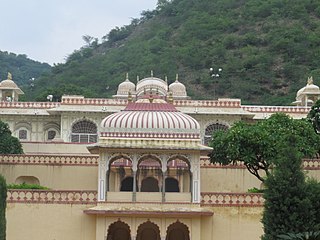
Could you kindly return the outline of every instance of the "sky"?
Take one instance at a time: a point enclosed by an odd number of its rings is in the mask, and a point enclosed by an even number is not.
[[[139,18],[142,11],[155,9],[157,0],[0,0],[1,13],[0,28],[0,51],[12,52],[16,54],[25,54],[30,58],[37,61],[52,64],[63,63],[69,54],[85,45],[82,36],[87,35],[98,38],[101,43],[101,38],[107,34],[111,29],[125,25],[130,24],[132,18]]]

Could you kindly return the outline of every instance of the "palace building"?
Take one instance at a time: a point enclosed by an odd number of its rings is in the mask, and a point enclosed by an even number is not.
[[[133,83],[127,75],[125,81],[119,84],[117,93],[110,99],[98,98],[94,99],[81,96],[63,96],[61,102],[19,102],[19,95],[24,93],[14,82],[10,73],[7,80],[0,82],[0,120],[8,123],[13,135],[21,140],[25,155],[0,155],[0,172],[6,179],[7,183],[20,183],[39,184],[48,188],[44,190],[20,189],[9,189],[7,201],[7,240],[23,239],[78,240],[204,240],[225,239],[256,240],[262,235],[263,231],[260,221],[263,209],[263,198],[261,194],[248,193],[248,189],[255,187],[260,188],[260,182],[245,169],[242,164],[225,166],[211,164],[207,156],[212,150],[208,145],[213,132],[219,130],[226,130],[236,122],[241,120],[251,122],[268,118],[272,113],[283,112],[295,118],[305,118],[311,106],[320,96],[319,87],[313,84],[313,79],[309,78],[306,86],[298,91],[294,106],[260,106],[242,105],[240,99],[196,100],[190,98],[184,85],[178,78],[172,83],[152,75]],[[320,161],[316,159],[305,159],[304,165],[310,175],[320,180]]]

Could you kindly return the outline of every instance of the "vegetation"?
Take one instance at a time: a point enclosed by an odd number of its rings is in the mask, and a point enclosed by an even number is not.
[[[315,131],[319,134],[320,132],[320,100],[318,100],[311,108],[311,110],[309,112],[307,117],[308,119],[312,124]]]
[[[3,176],[1,174],[0,177],[0,240],[5,240],[6,238],[6,207],[7,191],[6,182]]]
[[[226,165],[231,164],[235,164],[239,161],[245,165],[249,172],[263,182],[265,181],[265,176],[270,176],[270,168],[274,165],[274,160],[279,153],[288,134],[293,134],[296,139],[296,143],[297,151],[304,156],[313,157],[319,150],[319,146],[320,138],[314,131],[311,124],[305,120],[295,120],[286,115],[281,113],[272,115],[269,119],[253,124],[248,124],[243,122],[239,122],[234,125],[227,131],[219,131],[214,134],[210,146],[214,148],[210,156],[209,154],[211,162]]]
[[[154,70],[155,75],[161,77],[168,76],[169,82],[174,79],[175,74],[179,72],[181,81],[187,85],[190,95],[196,98],[230,97],[241,98],[244,103],[261,104],[288,104],[294,100],[296,91],[306,83],[307,76],[311,75],[316,79],[320,79],[320,72],[318,61],[320,53],[320,2],[312,0],[249,0],[245,1],[233,0],[194,0],[159,0],[156,10],[143,11],[140,18],[132,20],[129,25],[114,28],[102,38],[102,43],[92,36],[84,36],[85,45],[68,56],[65,64],[55,65],[51,71],[35,81],[35,86],[33,90],[27,87],[23,89],[31,99],[44,100],[47,93],[57,95],[56,100],[63,94],[83,94],[88,97],[108,97],[115,93],[119,83],[124,80],[125,73],[129,72],[132,80],[137,74],[141,77],[149,76],[150,70]],[[215,80],[210,77],[209,72],[210,67],[223,69],[221,77]],[[216,96],[212,94],[214,87]]]
[[[266,188],[264,192],[265,201],[262,222],[264,226],[264,233],[263,240],[277,240],[280,234],[281,239],[309,239],[315,234],[315,230],[319,230],[319,224],[318,220],[320,211],[314,204],[317,204],[318,200],[314,198],[313,194],[318,194],[320,183],[312,183],[316,184],[310,188],[310,184],[306,183],[304,174],[302,168],[302,154],[298,151],[299,147],[298,141],[295,135],[287,135],[287,142],[283,141],[283,144],[274,161],[274,171],[268,177],[265,182]],[[304,238],[308,235],[310,238]]]
[[[25,183],[17,184],[8,184],[7,187],[9,189],[47,189],[49,188],[36,184],[30,184],[23,182]]]
[[[51,66],[46,63],[41,63],[30,59],[25,55],[21,54],[17,55],[13,53],[4,52],[0,51],[0,81],[7,79],[7,74],[8,72],[12,73],[14,81],[20,86],[27,86],[31,87],[32,82],[32,78],[37,79],[41,74],[50,72]]]
[[[23,152],[22,146],[19,140],[15,137],[11,136],[12,133],[11,132],[7,123],[0,121],[0,154],[22,154]]]

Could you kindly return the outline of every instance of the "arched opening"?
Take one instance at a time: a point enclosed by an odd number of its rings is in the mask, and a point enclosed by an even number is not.
[[[133,190],[133,181],[134,181],[133,177],[129,176],[131,177],[127,177],[122,180],[121,184],[120,191],[132,192]]]
[[[159,227],[155,224],[149,221],[142,224],[138,227],[137,236],[137,240],[160,240],[160,232]]]
[[[15,181],[16,184],[20,184],[24,183],[29,184],[33,184],[40,185],[40,182],[38,178],[33,176],[22,176],[18,177]]]
[[[109,171],[108,169],[107,174],[108,182],[107,191],[113,192],[122,191],[133,191],[133,179],[132,175],[133,175],[131,159],[126,155],[119,154],[119,155],[113,157],[109,162]]]
[[[170,225],[167,229],[167,233],[166,240],[190,240],[188,227],[184,224],[178,221]]]
[[[107,240],[131,240],[130,233],[130,229],[128,225],[121,221],[118,221],[110,225],[108,229]]]
[[[165,180],[165,192],[177,192],[181,191],[179,189],[179,183],[177,179],[171,177],[167,177]]]
[[[188,159],[184,156],[180,155],[176,155],[176,156],[171,157],[167,163],[167,177],[165,183],[165,188],[166,192],[191,192],[191,186],[190,188],[191,180],[190,163]]]
[[[159,184],[157,179],[153,177],[148,177],[144,179],[143,178],[141,185],[141,192],[159,192]]]
[[[214,124],[212,124],[208,126],[205,130],[205,134],[203,142],[204,142],[204,145],[208,145],[212,138],[213,133],[217,131],[224,131],[228,130],[228,126],[222,124],[216,123]]]
[[[140,191],[141,192],[160,192],[160,190],[162,186],[162,182],[163,176],[161,168],[161,161],[154,155],[145,155],[139,160],[138,165],[137,178]]]
[[[92,143],[97,142],[97,128],[96,124],[90,121],[86,120],[82,120],[77,122],[72,126],[71,141],[71,142],[88,143]]]

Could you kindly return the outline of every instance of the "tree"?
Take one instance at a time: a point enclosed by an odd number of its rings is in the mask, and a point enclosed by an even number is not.
[[[5,218],[6,208],[7,190],[6,182],[3,176],[1,174],[0,177],[0,240],[5,240],[6,238],[6,216]]]
[[[213,147],[213,152],[209,155],[212,163],[219,163],[224,165],[233,164],[240,162],[244,164],[250,173],[257,177],[260,181],[264,182],[264,175],[268,176],[274,160],[280,151],[285,137],[290,133],[296,137],[297,141],[296,148],[304,156],[313,157],[318,150],[319,146],[320,138],[314,131],[310,123],[305,120],[295,120],[286,115],[281,113],[282,114],[274,114],[268,119],[252,124],[241,122],[237,123],[226,132],[215,132],[209,146]]]
[[[309,112],[307,117],[308,119],[312,124],[315,131],[319,134],[320,132],[320,100],[318,100],[311,108],[311,110]]]
[[[286,136],[286,140],[282,141],[282,145],[274,161],[274,169],[273,173],[269,175],[265,182],[266,188],[264,192],[264,197],[265,201],[262,222],[264,226],[264,233],[263,240],[277,240],[279,235],[289,233],[300,233],[313,231],[317,223],[316,220],[316,210],[313,205],[308,196],[307,187],[302,167],[302,154],[299,150],[299,139],[293,134]]]
[[[12,134],[7,123],[0,121],[0,154],[22,154],[23,152],[22,146],[18,139],[10,135]]]

